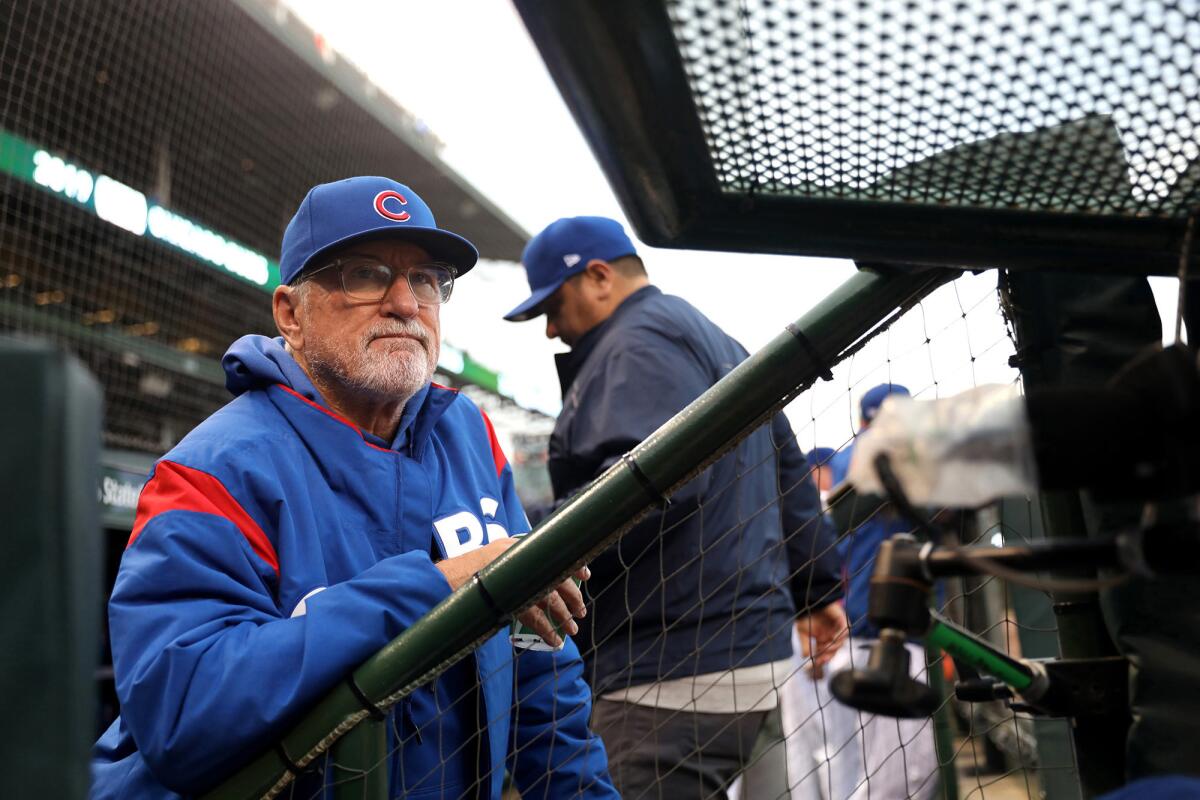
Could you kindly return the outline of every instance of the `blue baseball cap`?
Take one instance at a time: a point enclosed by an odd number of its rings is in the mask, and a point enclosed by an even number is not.
[[[829,447],[818,446],[809,451],[806,455],[806,461],[810,467],[825,466],[830,459],[836,454],[835,448]]]
[[[620,223],[608,218],[592,216],[559,219],[549,225],[528,243],[522,255],[522,259],[532,295],[503,317],[510,321],[524,321],[542,314],[539,306],[568,279],[583,272],[591,260],[609,261],[626,256],[636,255],[636,249]]]
[[[885,398],[892,395],[910,396],[910,391],[902,385],[889,383],[881,384],[870,389],[863,395],[860,401],[860,411],[863,421],[870,422],[876,416],[881,405]]]
[[[409,187],[385,177],[361,176],[315,186],[309,191],[285,230],[280,261],[280,278],[282,283],[290,283],[307,267],[334,249],[356,241],[394,239],[411,242],[422,247],[435,259],[453,265],[459,277],[470,270],[478,260],[478,251],[468,240],[454,233],[438,228],[434,216],[425,202]]]

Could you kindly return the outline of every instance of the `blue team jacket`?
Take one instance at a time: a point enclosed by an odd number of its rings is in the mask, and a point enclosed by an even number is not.
[[[451,593],[434,561],[529,528],[514,489],[512,474],[486,417],[467,398],[439,386],[427,387],[408,403],[395,441],[386,444],[331,412],[279,340],[249,335],[234,344],[224,358],[228,385],[237,398],[209,418],[159,461],[140,498],[137,518],[109,606],[115,677],[123,712],[94,747],[93,797],[170,797],[207,790],[278,739],[304,712],[362,662]],[[391,793],[414,798],[476,796],[499,798],[506,762],[524,797],[614,797],[602,743],[587,730],[590,700],[578,651],[572,642],[560,653],[525,652],[517,659],[504,630],[453,668],[400,704],[389,719]],[[312,796],[325,778],[306,774],[296,796]]]

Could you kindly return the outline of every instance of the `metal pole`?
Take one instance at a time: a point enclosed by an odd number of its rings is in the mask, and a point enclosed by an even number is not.
[[[983,574],[978,561],[1013,570],[1028,572],[1076,567],[1118,568],[1123,566],[1117,542],[1113,540],[1077,539],[1063,539],[997,547],[982,545],[959,547],[940,547],[932,549],[924,565],[932,577],[942,577],[973,574]]]
[[[941,700],[933,716],[935,742],[941,786],[941,795],[943,800],[958,800],[959,790],[953,738],[953,723],[951,717],[951,706],[942,671],[943,660],[940,653],[932,643],[926,642],[925,652],[929,684]]]
[[[1074,754],[1069,720],[1035,717],[1032,721],[1038,768],[1035,777],[1045,800],[1081,800],[1081,786]],[[1054,617],[1049,597],[1044,593],[1030,588],[1005,584],[1018,622],[1017,631],[1021,654],[1026,658],[1054,658],[1060,653]],[[1004,542],[1018,544],[1045,541],[1041,513],[1035,499],[1032,503],[1020,498],[1009,498],[1001,501],[999,522]]]
[[[606,547],[672,491],[737,444],[788,401],[828,372],[844,352],[899,308],[916,302],[958,273],[935,270],[886,274],[865,270],[858,273],[664,425],[508,551],[361,666],[353,675],[358,686],[376,704],[386,709],[457,661],[596,553]],[[338,687],[299,722],[283,740],[284,749],[303,767],[367,715],[358,701],[343,685]],[[277,754],[267,751],[208,796],[216,798],[242,798],[278,794],[291,780]]]

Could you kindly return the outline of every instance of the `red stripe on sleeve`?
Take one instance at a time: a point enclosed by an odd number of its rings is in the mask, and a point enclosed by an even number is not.
[[[216,515],[232,522],[247,540],[254,552],[270,565],[278,576],[280,570],[276,553],[269,539],[259,526],[216,478],[204,472],[169,461],[159,461],[153,476],[143,489],[139,497],[134,527],[127,547],[132,545],[148,522],[157,515],[172,510],[192,511]]]
[[[493,459],[496,467],[496,472],[499,477],[507,463],[507,459],[498,441],[491,421],[486,413],[480,410],[486,426],[490,441]]]

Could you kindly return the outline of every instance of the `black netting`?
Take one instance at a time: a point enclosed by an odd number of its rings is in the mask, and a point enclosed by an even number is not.
[[[437,141],[285,12],[252,2],[52,2],[0,2],[0,331],[49,337],[81,356],[104,384],[107,406],[105,438],[108,445],[160,453],[229,398],[218,361],[228,344],[245,333],[274,333],[268,292],[278,280],[276,261],[283,227],[311,185],[356,174],[394,175],[437,200],[440,223],[469,235],[489,257],[515,258],[523,237],[508,222],[490,215],[437,161]]]
[[[865,666],[874,635],[862,616],[871,560],[883,536],[913,530],[889,505],[850,496],[828,506],[826,522],[836,530],[835,542],[816,550],[815,520],[790,517],[783,510],[809,480],[827,489],[828,455],[814,454],[814,445],[842,451],[852,446],[860,428],[859,399],[868,388],[883,383],[903,384],[919,399],[945,397],[987,381],[1017,379],[1007,362],[1015,349],[997,297],[994,274],[961,277],[918,304],[833,370],[832,381],[818,383],[786,406],[796,446],[814,457],[807,472],[759,505],[741,502],[738,485],[763,469],[775,470],[792,441],[778,440],[759,462],[739,459],[733,480],[695,493],[685,488],[673,495],[673,505],[651,514],[607,555],[592,561],[586,636],[577,637],[592,690],[592,719],[621,774],[625,798],[657,797],[664,792],[703,797],[766,798],[929,798],[949,795],[948,780],[959,797],[999,798],[1078,795],[1078,768],[1065,721],[1036,719],[1001,702],[965,702],[953,698],[952,683],[969,676],[938,651],[910,642],[911,675],[940,687],[941,700],[934,715],[905,720],[853,711],[833,698],[827,680],[839,670]],[[1047,593],[1015,587],[990,576],[940,581],[932,601],[938,610],[997,648],[1014,656],[1053,657],[1059,652]],[[789,592],[811,608],[841,591],[853,631],[818,678],[789,617],[765,618],[756,610]],[[974,514],[940,510],[945,545],[1013,545],[1042,538],[1036,503],[1016,498]],[[416,698],[437,699],[435,718],[406,723],[402,704],[392,720],[391,752],[372,767],[383,770],[396,753],[438,734],[443,715],[478,715],[474,692],[439,696],[455,680],[444,675],[415,691]],[[698,657],[737,631],[751,632],[753,644],[737,648],[729,668],[710,673],[696,667]],[[599,666],[615,650],[628,665],[647,661],[670,680],[654,681]],[[817,588],[810,567],[829,556],[842,565],[842,586]],[[701,775],[724,759],[746,766],[733,786],[722,788]],[[638,752],[661,753],[658,777],[630,775],[628,761]],[[749,576],[766,562],[779,565],[780,583],[748,591]],[[783,534],[771,545],[749,540],[747,532],[766,519]],[[317,759],[323,774],[351,779],[335,751]],[[443,745],[446,759],[473,752],[482,740],[473,737]],[[408,775],[406,786],[432,786],[447,777],[429,766],[419,775]],[[683,630],[693,639],[685,652],[661,647],[663,640]],[[309,799],[321,793],[302,782],[289,786],[284,796]],[[511,709],[501,708],[479,726],[480,732],[495,729]],[[788,551],[790,542],[813,543],[806,555]],[[560,678],[556,674],[521,690],[529,693]],[[779,642],[792,642],[792,654],[776,657]],[[471,656],[450,669],[475,668]],[[518,702],[513,719],[532,712]],[[735,594],[744,602],[730,610],[727,599]],[[582,742],[570,758],[585,758]],[[519,762],[530,742],[513,753]],[[518,649],[513,664],[529,656]],[[732,518],[718,512],[734,506]],[[505,799],[520,797],[512,787]]]
[[[1196,2],[1035,0],[944,2],[940,0],[907,0],[901,2],[754,0],[734,4],[715,0],[670,0],[667,5],[718,182],[724,191],[824,199],[862,199],[964,207],[1139,216],[1182,217],[1199,203],[1200,77],[1194,68],[1200,47],[1200,6]]]
[[[934,716],[905,720],[853,711],[836,701],[826,683],[813,681],[804,659],[797,660],[781,692],[791,797],[947,797],[951,780],[959,797],[1035,797],[1050,784],[1058,792],[1078,793],[1075,760],[1063,723],[1051,723],[1042,742],[1033,720],[1001,703],[966,703],[953,698],[953,683],[967,676],[939,652],[909,642],[911,676],[940,688],[944,698]],[[1014,348],[996,296],[993,275],[966,276],[936,291],[833,371],[833,381],[818,383],[786,407],[799,443],[811,456],[815,479],[829,490],[845,466],[835,468],[833,452],[851,449],[862,424],[860,399],[872,386],[901,385],[919,399],[946,397],[985,382],[1016,379],[1016,372],[1006,366]],[[1014,590],[992,577],[940,580],[931,605],[1006,653],[1030,656],[1057,656],[1054,622],[1035,613],[1049,610],[1047,595],[1027,589],[1015,603]],[[853,634],[831,663],[833,670],[865,667],[875,632],[864,622],[865,598],[874,555],[883,537],[914,530],[890,504],[851,495],[833,501],[828,512],[838,531],[838,555],[844,574],[845,603]],[[1016,499],[999,508],[968,515],[948,509],[931,510],[946,536],[938,545],[1019,543],[1034,538],[1035,505]],[[937,726],[947,728],[939,742]]]

